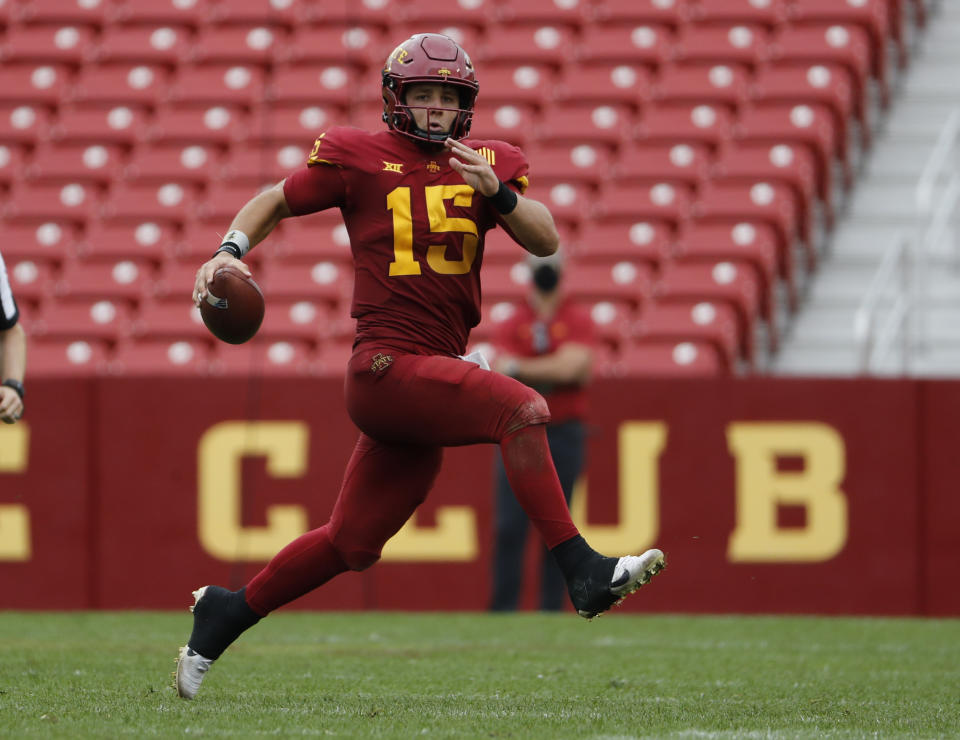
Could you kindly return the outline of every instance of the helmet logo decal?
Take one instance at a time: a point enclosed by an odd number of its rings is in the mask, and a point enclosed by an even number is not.
[[[393,172],[403,174],[403,163],[393,163],[382,160],[384,165],[383,171]]]
[[[451,70],[446,68],[441,68],[437,70],[437,74],[443,76],[445,80],[449,75],[453,74]]]

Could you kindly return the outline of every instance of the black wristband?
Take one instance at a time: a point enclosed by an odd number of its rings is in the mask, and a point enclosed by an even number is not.
[[[7,379],[2,382],[2,385],[13,389],[17,393],[21,400],[23,400],[25,396],[25,391],[23,383],[17,380],[13,379]]]
[[[518,195],[501,180],[496,194],[492,195],[487,198],[501,215],[506,215],[512,212],[516,208],[518,201]]]
[[[214,254],[214,257],[221,252],[227,252],[237,259],[241,259],[242,255],[240,248],[231,242],[227,242],[220,245]]]

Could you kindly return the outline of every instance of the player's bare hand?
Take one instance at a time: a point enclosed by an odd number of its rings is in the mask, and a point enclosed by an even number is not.
[[[465,183],[484,196],[489,197],[495,194],[499,187],[499,179],[485,157],[464,144],[448,137],[445,142],[445,148],[453,155],[449,161],[451,168],[463,178]]]
[[[202,265],[197,272],[192,297],[194,304],[199,307],[206,296],[216,270],[226,265],[231,266],[239,270],[249,277],[251,273],[248,266],[242,261],[225,252],[219,252],[211,259]]]
[[[21,418],[24,410],[24,405],[18,393],[13,389],[6,386],[0,386],[0,421],[7,424],[13,424]]]

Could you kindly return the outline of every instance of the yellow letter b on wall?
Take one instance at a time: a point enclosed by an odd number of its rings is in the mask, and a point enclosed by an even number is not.
[[[728,556],[733,562],[808,562],[825,561],[835,556],[845,545],[848,532],[847,500],[840,486],[845,473],[845,447],[842,437],[830,426],[820,423],[734,423],[728,429],[728,444],[736,459],[736,527],[729,541]],[[805,509],[805,526],[782,528],[778,526],[778,510],[779,506],[797,506]],[[778,460],[785,457],[802,459],[802,470],[778,470]]]

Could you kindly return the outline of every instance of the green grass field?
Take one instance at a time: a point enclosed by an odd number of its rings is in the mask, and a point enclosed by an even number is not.
[[[349,738],[754,738],[893,737],[940,738],[960,735],[960,620],[606,616],[589,623],[572,615],[394,614],[275,614],[252,630],[215,664],[195,702],[179,700],[170,685],[175,653],[191,628],[189,613],[109,613],[33,614],[0,612],[0,737],[315,736]]]

